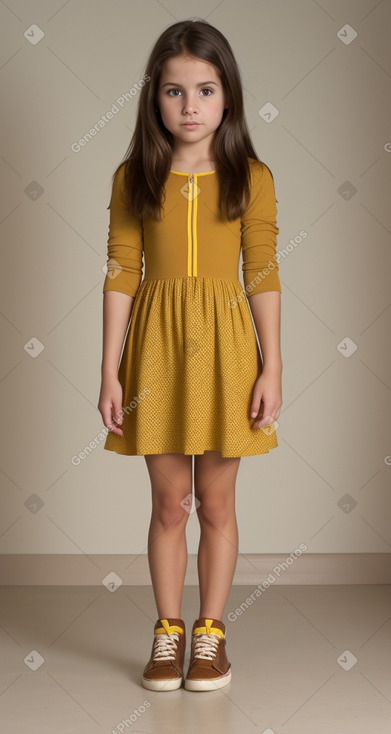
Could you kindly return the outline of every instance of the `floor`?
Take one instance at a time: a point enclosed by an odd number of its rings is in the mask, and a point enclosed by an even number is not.
[[[156,613],[151,587],[120,586],[112,592],[103,587],[0,587],[0,732],[26,731],[30,734],[158,733],[183,734],[204,731],[220,734],[331,734],[391,734],[391,588],[385,585],[321,586],[273,586],[256,596],[252,587],[232,586],[223,621],[227,627],[227,654],[232,666],[232,682],[219,691],[193,692],[184,690],[152,693],[141,686],[140,677],[151,651]],[[198,588],[185,586],[182,613],[189,639],[192,623],[198,615]],[[189,643],[184,665],[186,671],[189,658]]]

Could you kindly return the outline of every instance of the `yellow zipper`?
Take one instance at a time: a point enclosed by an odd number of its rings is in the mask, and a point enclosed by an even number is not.
[[[188,276],[197,276],[197,197],[194,196],[195,188],[197,185],[197,175],[191,173],[189,176],[189,186],[188,209]]]

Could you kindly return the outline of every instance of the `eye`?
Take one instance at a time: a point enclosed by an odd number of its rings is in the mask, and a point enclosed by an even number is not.
[[[169,90],[168,89],[167,94],[170,96],[179,96],[177,95],[171,95],[172,92],[180,92],[180,90],[178,89],[173,88]],[[207,95],[201,95],[204,96],[210,96],[213,94],[213,90],[209,88],[203,88],[201,91],[203,92],[206,91],[211,93]]]

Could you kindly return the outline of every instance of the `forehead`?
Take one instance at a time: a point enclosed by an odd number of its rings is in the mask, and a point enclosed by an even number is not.
[[[163,66],[161,74],[161,82],[168,81],[176,83],[182,80],[190,81],[202,82],[206,80],[215,80],[217,83],[219,79],[217,70],[213,65],[201,59],[184,55],[177,55],[166,60]]]

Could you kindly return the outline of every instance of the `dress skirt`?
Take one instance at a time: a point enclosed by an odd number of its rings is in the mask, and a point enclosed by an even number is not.
[[[278,446],[275,424],[254,430],[250,410],[255,381],[262,371],[262,363],[249,306],[240,281],[221,278],[186,276],[143,280],[136,295],[118,372],[118,378],[122,386],[123,436],[108,431],[103,448],[125,455],[141,455],[179,452],[188,455],[201,454],[209,450],[220,451],[222,457],[236,457],[266,453]]]

